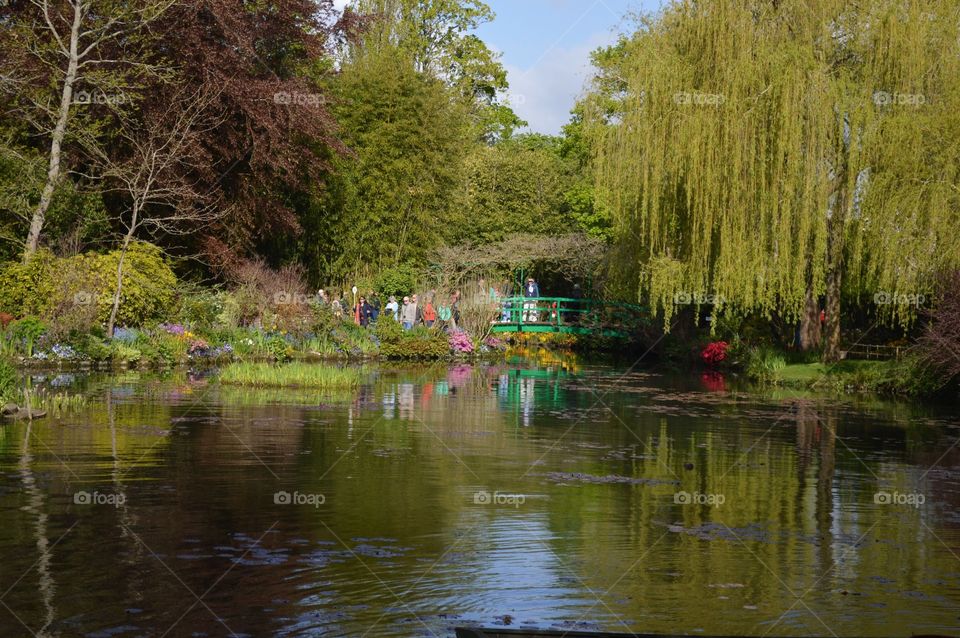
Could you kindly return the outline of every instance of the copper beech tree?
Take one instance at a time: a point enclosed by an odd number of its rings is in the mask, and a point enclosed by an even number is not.
[[[332,50],[355,33],[362,22],[352,11],[336,12],[332,0],[276,0],[267,6],[226,0],[144,0],[134,3],[118,0],[12,0],[0,6],[4,36],[0,42],[0,101],[7,116],[26,124],[26,136],[47,155],[47,175],[29,225],[24,252],[25,259],[37,249],[53,193],[72,170],[89,171],[78,142],[101,144],[100,155],[127,154],[121,121],[177,102],[178,93],[212,95],[219,124],[189,136],[190,142],[209,155],[211,169],[199,177],[202,186],[236,204],[228,221],[193,239],[199,247],[212,234],[221,239],[211,245],[243,250],[255,248],[256,238],[298,232],[300,225],[287,194],[321,186],[332,154],[344,151],[318,81],[333,70]]]

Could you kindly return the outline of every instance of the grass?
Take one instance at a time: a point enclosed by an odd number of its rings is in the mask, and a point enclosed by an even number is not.
[[[360,385],[361,379],[360,370],[299,362],[279,364],[239,362],[231,364],[223,368],[220,375],[220,380],[222,384],[255,387],[279,387],[325,389],[353,388]]]

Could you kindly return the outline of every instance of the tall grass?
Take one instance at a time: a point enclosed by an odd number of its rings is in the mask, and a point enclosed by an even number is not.
[[[331,389],[336,388],[351,388],[359,386],[362,378],[360,370],[298,362],[277,365],[264,363],[237,362],[223,368],[220,375],[220,380],[222,384],[258,387],[281,387]]]
[[[782,373],[787,364],[783,355],[768,347],[752,347],[748,352],[745,370],[747,375],[753,380],[765,383],[779,383],[782,379]]]

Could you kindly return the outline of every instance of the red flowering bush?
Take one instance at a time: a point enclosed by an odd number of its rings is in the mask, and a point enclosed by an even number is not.
[[[719,341],[708,344],[701,353],[701,358],[708,366],[715,366],[724,361],[727,357],[728,343],[724,341]]]

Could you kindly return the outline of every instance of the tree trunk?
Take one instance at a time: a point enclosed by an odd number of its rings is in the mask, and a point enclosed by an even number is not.
[[[48,172],[41,197],[32,217],[23,257],[25,262],[38,250],[40,236],[60,173],[61,148],[66,132],[73,95],[74,84],[76,80],[79,60],[78,47],[81,27],[82,11],[82,3],[76,2],[74,6],[74,15],[70,38],[69,58],[63,86],[57,121],[52,134]]]
[[[822,335],[820,320],[820,314],[818,300],[813,289],[812,275],[808,280],[806,293],[804,310],[801,316],[800,333],[800,346],[803,351],[809,351],[817,348],[821,345]]]
[[[847,211],[848,188],[845,172],[838,176],[834,204],[828,223],[826,289],[826,317],[824,333],[825,345],[823,359],[824,363],[835,363],[841,359],[841,324],[840,320],[843,261],[845,216]]]
[[[117,286],[115,292],[111,311],[108,322],[107,331],[107,337],[113,338],[116,319],[121,299],[123,275],[123,268],[127,251],[137,225],[138,216],[138,212],[135,208],[133,215],[132,224],[131,224],[123,242],[117,270]]]

